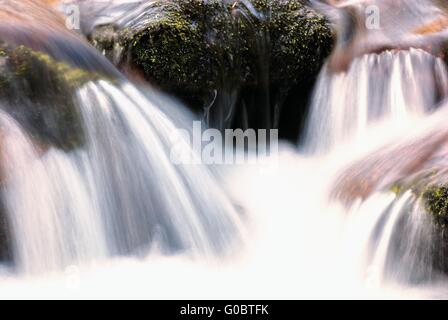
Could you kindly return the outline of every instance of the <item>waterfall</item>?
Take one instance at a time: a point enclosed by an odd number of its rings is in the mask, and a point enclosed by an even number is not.
[[[433,257],[435,253],[433,244],[436,238],[432,227],[433,223],[429,215],[425,213],[421,202],[410,191],[399,197],[392,194],[380,193],[373,195],[363,203],[355,204],[350,211],[352,215],[348,221],[344,236],[347,258],[354,260],[359,259],[358,269],[353,271],[361,278],[369,281],[370,285],[383,286],[390,284],[406,285],[423,283],[433,280],[437,280],[440,275],[433,267]]]
[[[341,250],[348,252],[347,260],[359,262],[357,271],[363,281],[374,274],[374,282],[381,286],[391,283],[400,284],[427,283],[441,278],[441,272],[446,272],[443,266],[445,236],[429,213],[421,189],[430,184],[432,172],[439,172],[446,164],[444,119],[448,86],[448,76],[445,61],[435,55],[442,39],[446,39],[446,31],[433,27],[446,21],[446,15],[431,1],[416,3],[401,1],[403,8],[399,13],[395,10],[399,2],[385,1],[360,1],[356,3],[343,3],[336,9],[329,6],[323,9],[340,16],[335,19],[340,35],[334,53],[322,70],[315,89],[308,123],[302,149],[312,155],[325,154],[336,163],[330,188],[330,209],[341,199],[350,216],[346,224],[345,244]],[[382,9],[381,28],[368,28],[362,21],[362,14],[367,6]],[[409,186],[402,192],[393,191],[393,184],[398,182]],[[356,22],[350,25],[348,15]],[[433,12],[431,18],[423,13]],[[359,245],[353,246],[352,241],[358,241]],[[428,30],[428,35],[420,36]]]
[[[5,133],[5,186],[4,199],[13,230],[14,254],[18,269],[28,272],[44,272],[119,254],[146,254],[153,248],[169,253],[184,252],[205,257],[228,252],[243,233],[242,218],[217,184],[213,173],[203,165],[173,165],[169,157],[173,144],[171,137],[176,128],[170,119],[131,85],[126,83],[118,87],[104,81],[88,83],[77,91],[77,100],[82,116],[87,138],[87,147],[67,153],[52,149],[42,155],[15,121],[5,114],[1,114],[2,128]],[[184,148],[191,148],[186,140]]]
[[[394,12],[401,1],[378,0],[338,1],[333,10],[347,19],[346,13],[337,11],[356,6],[351,13],[364,13],[365,6],[374,3],[384,9],[384,27],[372,38],[372,30],[362,30],[354,36],[340,25],[336,28],[347,48],[341,61],[340,42],[321,71],[314,93],[304,140],[300,148],[282,143],[279,154],[264,161],[217,168],[202,164],[172,163],[170,153],[174,147],[195,153],[189,141],[177,138],[176,130],[194,119],[185,115],[180,104],[149,88],[139,88],[117,75],[117,71],[88,48],[79,54],[70,46],[70,55],[61,54],[70,64],[97,72],[95,59],[103,63],[106,76],[81,78],[75,87],[73,103],[82,125],[67,129],[68,138],[76,128],[83,132],[82,142],[68,149],[47,142],[63,131],[52,123],[53,108],[36,121],[27,112],[49,100],[57,107],[64,104],[60,90],[52,91],[36,103],[23,93],[18,80],[10,98],[0,101],[0,242],[10,245],[7,262],[0,269],[0,297],[97,297],[277,299],[282,298],[447,298],[447,232],[437,224],[437,216],[430,214],[424,190],[435,183],[445,182],[448,153],[446,119],[448,112],[448,72],[435,40],[447,35],[425,35],[421,27],[431,22],[431,13],[443,16],[443,11],[429,0],[413,4],[409,0],[400,12]],[[107,23],[125,14],[123,23],[131,23],[145,12],[153,1],[130,0],[122,3],[114,1],[110,17],[101,17],[102,6],[80,1],[100,18],[97,23]],[[50,128],[40,136],[34,130],[42,122]],[[56,64],[56,69],[78,76],[70,67]],[[94,28],[93,17],[87,16],[83,28]],[[66,285],[74,276],[79,286]],[[57,53],[65,46],[53,46],[49,46]],[[409,36],[412,30],[420,30],[418,35]],[[98,1],[106,7],[110,1]]]
[[[368,54],[354,60],[347,71],[342,73],[334,73],[330,71],[327,65],[320,74],[314,93],[304,146],[308,152],[322,152],[327,151],[341,143],[361,137],[367,128],[373,124],[383,121],[391,121],[391,125],[405,121],[410,118],[420,116],[432,112],[438,102],[444,99],[448,92],[448,76],[445,64],[442,59],[437,58],[422,50],[414,49],[407,51],[388,51],[378,54]]]
[[[99,217],[92,215],[93,209],[88,195],[88,191],[74,160],[55,150],[51,151],[41,159],[29,139],[19,126],[7,114],[1,113],[1,126],[4,131],[4,137],[3,141],[5,148],[3,152],[5,180],[8,181],[4,191],[3,198],[10,218],[14,244],[14,257],[22,271],[44,271],[79,260],[104,256],[106,248],[99,222]]]
[[[391,183],[407,176],[403,172],[417,166],[408,176],[419,178],[417,174],[437,168],[445,154],[437,154],[444,140],[443,119],[446,113],[444,104],[448,91],[448,73],[444,61],[423,50],[412,48],[408,50],[388,50],[381,53],[369,53],[354,59],[345,72],[332,72],[328,64],[323,68],[316,86],[306,133],[302,149],[314,157],[324,153],[328,160],[334,162],[332,180],[329,184],[330,192],[352,193],[350,201],[342,209],[349,216],[344,224],[340,250],[348,261],[355,262],[353,272],[364,282],[378,286],[390,284],[409,285],[415,283],[425,283],[441,278],[441,270],[435,269],[434,257],[440,255],[439,242],[442,236],[431,216],[426,212],[425,203],[419,194],[409,190],[402,194],[394,194],[391,190]],[[337,200],[328,201],[328,210],[334,211]]]

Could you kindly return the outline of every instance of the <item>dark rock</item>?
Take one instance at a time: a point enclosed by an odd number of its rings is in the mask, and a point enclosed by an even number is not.
[[[76,106],[75,91],[87,81],[102,79],[114,80],[120,78],[119,73],[109,61],[102,56],[80,36],[68,30],[65,25],[64,18],[49,7],[50,1],[45,1],[45,6],[41,1],[29,0],[11,0],[0,3],[0,110],[5,111],[17,121],[27,133],[39,152],[47,150],[50,146],[66,150],[71,150],[82,145],[84,138],[78,106]],[[13,251],[12,228],[4,203],[2,189],[6,183],[4,172],[0,169],[0,262],[5,263],[14,263]]]
[[[427,187],[422,194],[425,204],[426,209],[430,215],[431,214],[433,218],[435,223],[439,226],[445,229],[448,225],[448,187],[447,183],[442,185],[431,185]]]
[[[448,151],[448,133],[441,122],[430,130],[412,137],[393,143],[378,150],[348,166],[338,178],[332,193],[332,198],[342,202],[349,207],[358,199],[365,200],[376,192],[392,191],[396,194],[396,198],[387,210],[391,208],[398,209],[393,206],[406,194],[410,193],[410,197],[405,204],[401,207],[398,220],[393,231],[388,258],[391,264],[390,271],[392,275],[398,268],[406,275],[406,281],[425,281],[437,278],[441,274],[448,274],[448,171],[447,167]]]
[[[0,263],[4,264],[13,262],[13,248],[11,234],[11,228],[7,216],[5,208],[4,209],[3,199],[1,199],[0,206]]]
[[[93,44],[110,59],[128,73],[141,76],[166,91],[175,94],[197,110],[204,110],[210,125],[221,128],[234,127],[268,128],[278,127],[280,122],[300,122],[300,117],[292,119],[291,115],[304,114],[310,90],[325,57],[329,55],[333,42],[333,35],[326,19],[318,14],[298,0],[281,1],[277,0],[228,1],[216,0],[172,0],[149,2],[140,15],[118,18],[115,23],[97,26],[89,36]],[[296,130],[292,128],[290,134],[297,138]],[[291,100],[298,92],[301,96]]]
[[[67,63],[55,60],[47,54],[21,45],[17,46],[10,46],[6,44],[0,44],[0,100],[1,108],[9,113],[24,127],[37,143],[44,145],[49,145],[66,150],[78,147],[84,142],[83,131],[78,107],[76,105],[76,89],[86,82],[102,78],[99,74],[91,72],[72,66]]]

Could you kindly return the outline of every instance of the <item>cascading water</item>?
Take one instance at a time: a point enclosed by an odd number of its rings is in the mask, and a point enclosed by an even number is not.
[[[422,50],[411,49],[407,51],[387,51],[380,54],[368,54],[354,60],[350,66],[347,72],[334,74],[326,65],[321,74],[316,87],[312,105],[309,123],[304,142],[304,148],[311,152],[324,152],[342,142],[359,137],[373,123],[388,120],[398,123],[405,121],[410,117],[417,117],[432,111],[438,103],[445,98],[448,92],[448,80],[446,67],[443,61]]]
[[[435,164],[443,166],[445,133],[443,120],[446,115],[445,99],[448,91],[448,74],[442,60],[422,49],[354,53],[346,71],[335,71],[330,60],[322,72],[316,88],[304,146],[307,156],[303,156],[290,146],[284,146],[280,156],[262,165],[248,165],[230,169],[224,174],[226,185],[220,186],[216,177],[203,165],[173,165],[169,158],[172,133],[177,129],[163,104],[174,104],[151,90],[149,99],[129,83],[103,80],[88,81],[76,89],[76,101],[85,135],[85,146],[68,151],[39,145],[18,118],[10,115],[8,106],[0,113],[3,197],[12,235],[12,255],[18,269],[38,276],[11,277],[9,272],[2,273],[0,297],[32,296],[46,297],[245,298],[280,298],[447,297],[446,282],[434,260],[438,253],[438,232],[420,196],[411,188],[402,192],[391,183],[434,169]],[[226,194],[226,189],[243,205],[245,214],[237,212]],[[236,253],[216,260],[209,257],[228,252]],[[187,141],[182,141],[182,148],[191,149]],[[75,276],[77,285],[66,285]],[[44,274],[55,269],[55,275]]]
[[[19,269],[28,272],[43,272],[79,261],[100,258],[106,254],[106,245],[100,222],[100,217],[93,214],[93,206],[89,198],[88,190],[75,161],[61,152],[53,150],[41,158],[29,139],[16,122],[2,112],[1,116],[4,148],[3,154],[5,166],[3,168],[7,185],[4,191],[3,200],[8,213],[13,241],[13,256]]]
[[[86,84],[78,93],[79,104],[86,129],[87,148],[67,154],[53,149],[40,157],[18,125],[4,114],[2,127],[6,134],[5,156],[8,160],[5,200],[13,227],[14,250],[19,268],[29,272],[44,272],[81,262],[117,254],[144,253],[155,247],[165,253],[189,250],[192,255],[210,256],[228,250],[231,242],[243,234],[241,218],[215,181],[213,175],[202,165],[173,165],[169,157],[172,144],[169,138],[176,128],[168,118],[132,86],[126,83],[120,88],[104,82]],[[190,148],[186,140],[184,148]]]
[[[345,238],[347,248],[351,248],[348,260],[360,261],[361,279],[374,274],[376,285],[420,283],[442,278],[444,255],[440,246],[444,239],[443,231],[438,230],[434,218],[428,214],[425,202],[417,186],[431,170],[435,170],[446,155],[442,151],[446,137],[441,123],[433,120],[443,118],[448,85],[445,62],[426,51],[412,47],[440,47],[437,43],[428,44],[429,39],[418,35],[422,29],[428,29],[435,34],[432,40],[439,37],[439,25],[445,23],[446,19],[443,15],[436,23],[426,21],[421,12],[434,12],[434,19],[441,13],[430,0],[423,5],[402,1],[404,6],[400,13],[403,20],[402,26],[395,28],[397,17],[385,16],[385,26],[378,31],[372,30],[354,31],[352,36],[339,41],[353,41],[345,45],[349,48],[344,58],[352,56],[346,71],[337,70],[338,66],[344,68],[343,53],[337,48],[322,72],[316,88],[304,146],[305,151],[313,153],[329,152],[345,144],[344,152],[352,151],[351,157],[339,164],[339,169],[349,166],[341,172],[335,172],[335,182],[331,194],[344,202],[344,207],[350,211]],[[353,4],[347,2],[347,12],[354,16],[370,5],[391,9],[398,4],[391,1],[360,1]],[[387,48],[391,38],[396,40],[400,49],[371,53],[382,47]],[[404,178],[414,181],[408,191],[396,189]],[[348,245],[358,233],[360,246],[353,250],[354,245]],[[415,24],[423,21],[435,27],[417,28]],[[426,123],[428,115],[436,111],[442,101],[442,110],[429,117],[433,122]],[[408,133],[423,125],[423,129],[416,135]],[[396,137],[396,132],[400,136],[409,136],[408,140]],[[388,151],[386,144],[393,145]],[[343,1],[339,7],[345,8]],[[330,154],[335,158],[336,151]]]

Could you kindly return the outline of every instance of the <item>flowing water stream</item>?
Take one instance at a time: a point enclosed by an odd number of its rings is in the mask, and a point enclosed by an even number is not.
[[[10,107],[3,105],[0,112],[2,175],[2,214],[6,215],[10,231],[11,257],[0,270],[0,297],[79,298],[358,298],[447,298],[448,294],[445,278],[433,263],[437,233],[419,198],[410,191],[395,193],[387,186],[410,172],[409,161],[416,159],[432,159],[423,165],[446,164],[445,137],[446,98],[448,91],[448,72],[443,60],[420,47],[354,54],[346,71],[334,72],[331,59],[323,68],[316,86],[305,138],[299,147],[283,144],[278,155],[260,163],[214,169],[202,164],[173,164],[169,156],[173,144],[172,135],[183,119],[191,120],[179,105],[156,91],[141,89],[126,81],[91,80],[77,87],[74,100],[86,135],[83,147],[68,151],[52,147],[40,148],[19,119],[9,114]],[[367,193],[356,190],[338,198],[344,179],[359,172],[373,181]],[[192,149],[187,141],[181,141],[183,149]]]

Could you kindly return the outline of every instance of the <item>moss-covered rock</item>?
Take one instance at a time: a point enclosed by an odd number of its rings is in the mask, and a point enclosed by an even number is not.
[[[424,170],[415,174],[395,182],[389,187],[389,190],[395,193],[399,197],[408,191],[411,191],[415,198],[419,200],[426,213],[430,215],[433,222],[437,225],[444,228],[448,226],[448,183],[442,181],[448,181],[448,176],[446,170],[436,169],[432,170]]]
[[[396,194],[398,198],[406,192],[411,191],[415,199],[418,199],[425,212],[431,216],[431,220],[437,225],[444,228],[448,226],[448,183],[444,182],[448,180],[448,172],[444,169],[438,166],[435,167],[423,169],[392,183],[387,189]]]
[[[397,224],[394,237],[394,256],[404,259],[409,256],[414,258],[407,262],[417,264],[408,266],[410,270],[409,279],[431,280],[443,274],[448,274],[448,184],[442,181],[447,181],[448,176],[446,171],[442,169],[437,169],[420,172],[412,177],[405,178],[400,181],[393,184],[390,189],[397,194],[396,201],[399,201],[405,192],[411,192],[412,198],[403,209],[402,216]],[[417,273],[422,273],[418,277]]]
[[[45,53],[33,50],[25,46],[9,46],[5,44],[0,44],[0,105],[19,122],[38,143],[55,146],[62,149],[67,150],[80,146],[84,138],[79,111],[76,105],[76,89],[86,82],[100,78],[100,75],[74,67],[64,62],[57,61]]]
[[[268,113],[274,114],[281,104],[286,101],[293,88],[298,92],[303,87],[309,88],[309,82],[313,82],[325,58],[331,51],[333,40],[333,34],[325,18],[318,14],[298,0],[249,0],[234,1],[212,0],[169,0],[152,2],[138,18],[121,19],[119,24],[98,26],[90,36],[91,42],[113,61],[124,69],[136,70],[152,83],[187,100],[192,106],[207,107],[220,105],[220,92],[227,92],[223,96],[227,99],[237,96],[233,110],[242,110],[242,105],[260,104],[257,98],[262,92],[268,92],[263,98],[268,106]],[[260,112],[262,106],[253,112]],[[276,126],[273,119],[270,126]]]
[[[272,66],[271,75],[273,82],[279,82],[285,85],[298,82],[316,74],[320,69],[324,58],[329,54],[332,47],[333,36],[330,28],[325,19],[304,5],[299,1],[274,1],[270,2],[262,1],[258,1],[259,10],[263,12],[269,12],[270,15],[267,21],[267,32],[269,32],[271,57],[270,65]]]
[[[422,199],[427,212],[431,217],[431,221],[433,222],[432,235],[432,245],[431,247],[433,255],[432,259],[435,269],[445,274],[448,274],[448,198],[448,184],[437,184],[428,186],[422,193]]]
[[[411,281],[425,281],[438,277],[441,273],[448,274],[448,170],[446,166],[446,160],[448,155],[446,147],[447,135],[445,130],[441,127],[425,133],[418,138],[414,137],[376,150],[367,156],[360,159],[346,168],[341,175],[337,178],[331,195],[333,199],[343,203],[348,207],[356,206],[359,200],[364,201],[376,193],[385,192],[393,192],[396,196],[391,204],[383,208],[383,214],[376,227],[372,243],[375,247],[379,238],[390,220],[391,214],[396,214],[389,244],[387,262],[390,266],[391,279],[397,276],[398,268],[401,276],[405,274],[404,279]]]
[[[424,191],[423,196],[427,212],[431,214],[436,224],[444,228],[448,227],[448,183],[443,185],[434,185],[430,186]]]

